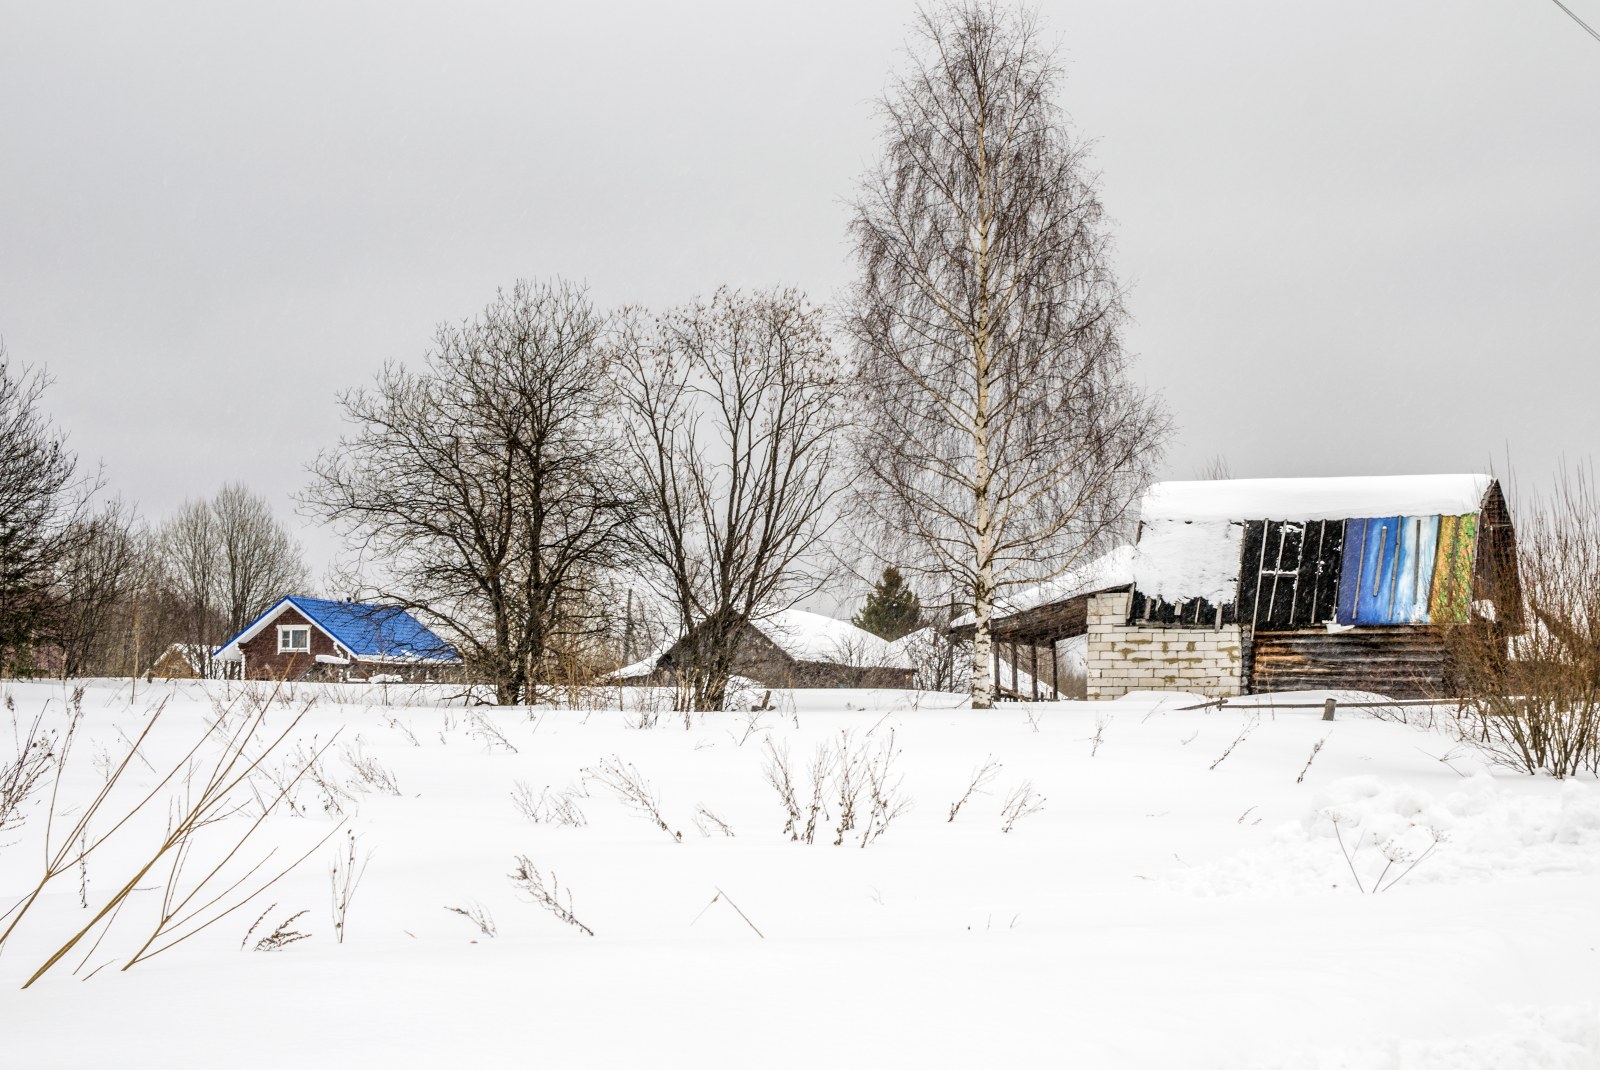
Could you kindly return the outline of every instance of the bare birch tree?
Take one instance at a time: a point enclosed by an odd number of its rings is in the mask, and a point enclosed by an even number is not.
[[[494,684],[501,703],[514,703],[561,679],[562,643],[595,623],[592,589],[625,551],[624,529],[634,514],[612,416],[617,401],[599,342],[607,323],[581,288],[559,282],[518,282],[471,321],[442,325],[421,368],[388,365],[371,387],[344,392],[340,401],[355,430],[317,458],[303,502],[310,511],[342,527],[364,557],[370,590],[434,617],[452,633],[473,669]]]
[[[1121,339],[1126,313],[1109,258],[1105,220],[1083,145],[1073,137],[1055,97],[1061,71],[1031,12],[978,0],[922,10],[914,26],[906,64],[881,101],[884,147],[881,163],[866,176],[854,208],[852,234],[861,270],[849,321],[858,354],[858,513],[892,546],[902,539],[935,571],[969,593],[976,621],[971,680],[972,705],[985,709],[993,703],[990,627],[996,599],[1009,589],[1058,575],[1120,528],[1156,457],[1168,423],[1161,408],[1129,380]]]
[[[698,710],[722,709],[740,638],[750,620],[790,606],[821,586],[814,556],[829,526],[830,506],[839,486],[832,470],[841,418],[844,374],[823,327],[822,315],[793,290],[745,295],[722,289],[709,301],[669,313],[652,324],[633,323],[619,334],[618,378],[631,415],[626,433],[645,508],[635,533],[660,595],[675,611],[685,641],[683,663],[675,667],[688,679],[690,703]]]

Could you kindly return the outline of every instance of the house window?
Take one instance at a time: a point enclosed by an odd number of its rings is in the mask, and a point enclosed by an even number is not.
[[[310,651],[310,626],[299,625],[297,626],[280,626],[278,630],[279,644],[278,649],[280,653],[304,653]]]

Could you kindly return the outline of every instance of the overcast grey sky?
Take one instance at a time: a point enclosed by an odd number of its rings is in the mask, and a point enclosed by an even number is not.
[[[912,3],[65,3],[0,5],[0,330],[15,361],[46,365],[57,380],[47,403],[83,456],[104,459],[111,482],[154,519],[233,478],[248,482],[288,517],[307,462],[340,433],[335,390],[364,382],[387,358],[419,358],[437,321],[469,316],[513,278],[563,275],[588,282],[599,303],[677,304],[720,285],[796,284],[825,301],[850,280],[844,201],[876,150],[873,102],[904,38]],[[1185,478],[1220,453],[1238,476],[1477,470],[1509,449],[1525,484],[1558,460],[1600,453],[1593,408],[1600,371],[1600,47],[1547,0],[1148,1],[1048,0],[1041,8],[1068,64],[1063,103],[1094,149],[1130,300],[1138,374],[1163,392],[1180,425],[1168,473]],[[333,541],[295,520],[320,569]],[[1600,0],[1571,0],[1575,10],[1600,24]]]

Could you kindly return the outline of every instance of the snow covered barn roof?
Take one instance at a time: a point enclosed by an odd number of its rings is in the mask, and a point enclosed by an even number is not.
[[[1487,599],[1516,600],[1514,532],[1504,498],[1494,478],[1481,474],[1166,482],[1153,485],[1142,501],[1140,534],[1133,560],[1133,618],[1158,624],[1218,625],[1239,623],[1258,630],[1289,630],[1333,623],[1339,626],[1453,623],[1466,620],[1476,604]]]
[[[364,661],[418,663],[456,663],[461,660],[457,651],[398,606],[321,599],[304,596],[286,596],[221,647],[214,656],[222,660],[240,660],[240,646],[254,638],[291,606],[356,658]]]
[[[1260,520],[1301,521],[1398,516],[1459,515],[1478,512],[1494,479],[1484,474],[1426,475],[1212,480],[1153,483],[1142,500],[1141,519],[1146,522],[1162,520],[1195,521],[1233,521]]]

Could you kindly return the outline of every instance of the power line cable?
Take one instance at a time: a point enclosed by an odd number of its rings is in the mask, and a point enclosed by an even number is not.
[[[1600,31],[1597,31],[1582,19],[1564,3],[1560,0],[1552,0],[1556,5],[1593,38],[1600,42]]]

